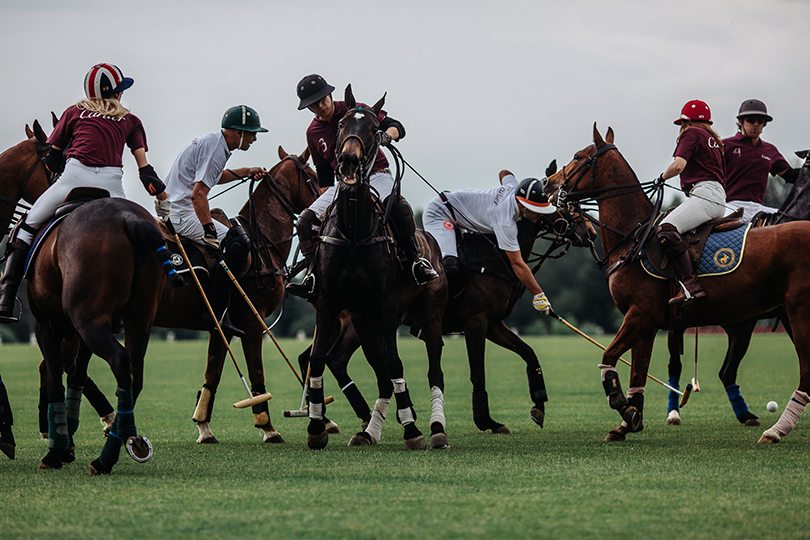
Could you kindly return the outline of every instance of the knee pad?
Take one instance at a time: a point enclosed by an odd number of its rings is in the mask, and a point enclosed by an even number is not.
[[[225,236],[222,243],[222,249],[224,260],[234,273],[239,274],[247,270],[248,259],[251,249],[251,241],[242,225],[234,224],[228,231]]]
[[[665,255],[669,256],[674,255],[678,255],[686,251],[689,247],[673,224],[665,223],[656,228],[656,237]]]
[[[611,370],[607,370],[604,375],[603,385],[609,404],[612,409],[618,410],[628,405],[627,399],[622,391],[617,372]]]
[[[416,227],[411,206],[403,197],[392,195],[396,198],[393,203],[391,210],[390,217],[396,227],[400,238],[407,238],[415,233]],[[383,207],[387,207],[390,196],[383,201]]]
[[[316,245],[313,239],[317,234],[322,223],[315,212],[308,208],[299,214],[296,225],[301,252],[305,254],[310,254],[314,252]]]

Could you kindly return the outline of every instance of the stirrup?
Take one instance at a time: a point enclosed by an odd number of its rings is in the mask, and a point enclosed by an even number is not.
[[[289,294],[302,298],[310,302],[315,301],[315,275],[312,273],[308,273],[300,284],[292,283],[288,283],[285,288]]]
[[[437,278],[438,274],[433,268],[430,262],[424,258],[420,258],[414,262],[412,266],[412,274],[417,284],[421,286]],[[421,269],[422,279],[418,278],[417,272]]]
[[[20,321],[22,316],[22,303],[19,299],[15,297],[15,306],[18,302],[20,305],[20,314],[18,317],[14,317],[13,315],[14,307],[6,314],[5,312],[0,312],[0,324],[7,324],[16,323]]]

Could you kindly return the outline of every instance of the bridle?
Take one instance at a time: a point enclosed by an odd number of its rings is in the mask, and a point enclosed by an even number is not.
[[[335,148],[336,160],[340,155],[344,146],[349,140],[354,139],[360,144],[362,155],[360,162],[361,179],[365,180],[369,178],[371,171],[376,159],[379,148],[379,137],[374,136],[372,141],[368,144],[357,133],[349,133],[339,141]],[[348,111],[339,122],[338,127],[338,134],[343,130],[345,120],[351,115],[360,112],[366,113],[373,122],[374,132],[378,131],[379,125],[379,121],[375,114],[369,114],[363,106],[359,106]]]
[[[50,151],[52,147],[50,144],[40,142],[36,137],[32,137],[35,143],[37,157],[32,164],[19,189],[20,197],[16,200],[0,195],[0,201],[11,205],[15,208],[10,219],[0,214],[0,220],[6,222],[10,225],[14,224],[20,217],[31,208],[21,201],[26,188],[37,166],[41,164],[44,169],[49,186],[55,182],[57,175],[50,173],[44,163],[44,158]],[[18,206],[22,210],[17,210]]]

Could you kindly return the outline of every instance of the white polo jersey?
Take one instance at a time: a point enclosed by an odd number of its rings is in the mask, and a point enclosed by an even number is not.
[[[195,182],[202,182],[210,189],[218,183],[228,160],[232,153],[228,148],[221,130],[195,138],[177,157],[166,179],[166,190],[170,193],[169,200],[171,201],[172,215],[183,215],[193,211],[191,196]]]
[[[521,251],[517,238],[518,231],[517,222],[520,218],[518,202],[515,197],[518,182],[514,176],[510,175],[503,178],[502,185],[498,187],[484,190],[466,189],[445,193],[455,213],[454,217],[439,196],[428,203],[423,215],[424,228],[436,238],[441,248],[443,256],[457,256],[454,230],[456,226],[472,231],[496,236],[498,247],[505,251]]]

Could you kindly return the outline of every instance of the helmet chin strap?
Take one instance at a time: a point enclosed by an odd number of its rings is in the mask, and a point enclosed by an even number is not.
[[[240,150],[242,150],[242,144],[244,137],[245,132],[242,130],[240,130],[240,138],[239,143],[237,147]]]

